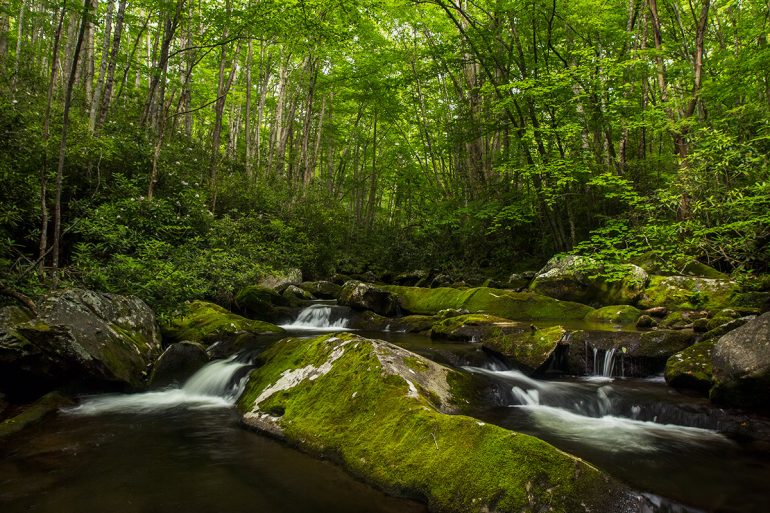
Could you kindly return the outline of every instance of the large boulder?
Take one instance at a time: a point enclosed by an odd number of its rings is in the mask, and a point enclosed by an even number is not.
[[[712,359],[713,367],[714,385],[710,393],[711,398],[717,402],[766,412],[770,411],[770,311],[723,335],[714,346]]]
[[[235,305],[237,310],[244,315],[250,318],[271,322],[275,322],[281,318],[284,314],[281,308],[296,306],[295,300],[289,297],[283,296],[275,290],[271,288],[258,285],[246,286],[236,294]]]
[[[388,291],[360,281],[349,281],[343,286],[338,300],[339,304],[347,306],[359,310],[369,310],[383,316],[397,316],[400,312],[400,304],[397,296]]]
[[[288,285],[297,285],[302,282],[302,274],[301,270],[296,268],[282,271],[283,272],[276,272],[259,280],[258,286],[276,290],[280,290]]]
[[[649,279],[648,275],[642,268],[632,264],[616,264],[608,267],[589,257],[572,255],[565,257],[554,257],[540,270],[530,285],[531,290],[550,297],[592,305],[634,304],[641,295]]]
[[[298,285],[299,287],[313,295],[315,297],[322,299],[337,299],[341,291],[341,286],[329,281],[316,281],[314,282],[304,282]]]
[[[198,342],[206,345],[225,340],[232,340],[241,335],[272,335],[281,334],[285,332],[282,328],[267,322],[249,319],[233,313],[220,306],[213,303],[202,301],[194,301],[185,305],[163,325],[163,334],[168,340],[177,342],[188,341]]]
[[[465,310],[470,313],[485,313],[513,320],[530,321],[546,321],[581,320],[594,309],[585,305],[567,301],[562,301],[530,292],[517,292],[509,290],[482,287],[467,289],[460,289],[443,287],[431,289],[415,287],[384,286],[382,288],[398,296],[403,310],[413,314],[432,315],[446,309]]]
[[[639,309],[629,305],[613,305],[600,308],[589,313],[585,318],[588,323],[607,324],[618,327],[627,327],[635,325],[642,313]]]
[[[670,310],[706,310],[714,312],[726,308],[732,304],[731,298],[737,289],[736,282],[725,279],[716,279],[685,276],[651,276],[649,283],[638,303],[641,308],[646,308],[662,306]]]
[[[252,372],[239,404],[245,425],[281,438],[311,454],[335,459],[354,474],[388,491],[425,498],[431,510],[447,512],[544,511],[577,513],[591,511],[625,511],[618,504],[626,499],[627,491],[596,468],[533,437],[494,426],[463,415],[448,415],[464,403],[471,378],[386,342],[367,339],[351,334],[337,334],[308,339],[284,338],[261,355],[261,366]]]
[[[150,388],[161,388],[176,384],[181,385],[210,360],[204,345],[196,342],[184,341],[172,344],[166,349],[155,363],[149,382]]]
[[[0,387],[15,397],[39,394],[55,388],[136,390],[145,387],[147,369],[161,352],[160,331],[152,311],[140,298],[101,293],[80,289],[68,289],[47,296],[38,304],[38,315],[32,319],[16,313],[4,316],[5,321],[0,326]]]

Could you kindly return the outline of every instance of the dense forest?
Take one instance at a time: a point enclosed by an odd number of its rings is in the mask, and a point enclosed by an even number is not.
[[[686,256],[741,276],[767,271],[770,260],[770,50],[767,39],[770,6],[760,0],[222,0],[5,0],[0,9],[0,265],[4,270],[3,287],[31,294],[62,282],[135,294],[161,309],[187,299],[208,297],[226,302],[235,290],[272,271],[299,268],[306,276],[427,269],[502,278],[511,272],[536,268],[555,253],[588,253],[610,264],[654,256],[673,267]]]

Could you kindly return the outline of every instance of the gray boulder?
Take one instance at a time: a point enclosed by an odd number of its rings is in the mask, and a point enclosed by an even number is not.
[[[100,293],[81,289],[68,289],[52,294],[38,304],[38,316],[22,322],[9,321],[0,326],[0,386],[10,395],[17,396],[31,393],[31,389],[41,392],[61,387],[131,390],[144,388],[147,368],[161,352],[161,336],[153,312],[143,301],[135,297]]]
[[[714,385],[710,392],[712,400],[729,405],[763,411],[770,411],[770,311],[725,334],[715,344],[712,358]]]
[[[341,286],[329,281],[317,281],[313,282],[303,282],[297,286],[308,292],[314,296],[321,299],[337,299],[341,291]]]
[[[640,267],[630,264],[617,264],[610,269],[590,257],[572,255],[565,257],[554,257],[538,273],[530,285],[530,289],[541,294],[558,299],[593,305],[610,305],[633,304],[640,298],[649,280],[647,273]]]
[[[397,295],[369,284],[357,281],[349,281],[343,287],[338,300],[339,304],[359,310],[369,310],[384,316],[397,316],[400,312],[400,303]]]

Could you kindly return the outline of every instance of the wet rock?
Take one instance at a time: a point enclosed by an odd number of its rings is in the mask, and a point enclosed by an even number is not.
[[[742,326],[757,316],[751,315],[731,320],[715,327],[711,329],[701,336],[700,340],[702,341],[712,339],[717,339],[729,332]]]
[[[25,429],[41,422],[50,415],[54,414],[61,408],[73,405],[74,401],[58,392],[54,391],[47,394],[33,403],[22,407],[20,413],[0,423],[0,441],[4,438],[20,432]]]
[[[447,274],[439,274],[431,281],[430,288],[447,287],[449,286],[454,282],[451,276]]]
[[[341,286],[329,281],[318,281],[314,282],[304,282],[299,285],[299,287],[316,297],[322,299],[337,299],[341,291]]]
[[[151,388],[162,388],[174,384],[180,385],[207,363],[209,359],[205,346],[199,343],[187,341],[171,344],[162,354],[155,363],[149,382]]]
[[[493,511],[559,511],[577,513],[592,511],[619,511],[618,502],[627,497],[627,490],[597,469],[533,437],[501,428],[461,415],[446,415],[460,410],[475,391],[470,377],[385,342],[347,334],[305,339],[283,339],[262,354],[263,365],[253,371],[239,405],[245,425],[279,437],[309,453],[322,457],[332,457],[354,474],[379,487],[398,493],[421,493],[433,510],[451,513]]]
[[[359,310],[369,310],[384,316],[397,316],[400,312],[400,304],[397,296],[388,291],[363,282],[351,281],[346,283],[343,287],[338,300],[339,304]]]
[[[21,323],[0,326],[0,387],[14,397],[41,394],[56,388],[137,390],[144,387],[147,369],[161,352],[160,332],[153,313],[145,303],[136,297],[105,294],[83,289],[66,289],[50,295],[38,303],[38,316]]]
[[[631,264],[617,264],[610,269],[590,257],[572,256],[552,258],[538,273],[530,285],[531,290],[550,297],[592,305],[596,304],[601,305],[634,304],[641,295],[648,282],[648,274],[641,268]]]
[[[523,289],[527,288],[535,277],[537,273],[534,271],[526,271],[522,273],[514,273],[510,275],[508,279],[506,288],[515,289]]]
[[[203,301],[194,301],[180,308],[168,321],[163,327],[164,336],[170,340],[179,342],[186,341],[198,342],[207,345],[220,341],[234,339],[242,334],[261,335],[272,335],[285,333],[282,328],[266,322],[249,319],[233,313],[216,304]]]
[[[396,276],[392,281],[394,285],[409,286],[427,286],[430,282],[430,272],[423,270],[418,270],[414,271],[402,273]]]
[[[721,403],[766,412],[770,411],[770,313],[765,313],[719,338],[713,350],[713,363],[714,385],[710,393],[712,400]]]
[[[281,295],[288,300],[293,303],[299,301],[310,301],[316,298],[309,292],[297,286],[293,285],[289,285],[282,291]]]
[[[667,360],[664,374],[666,382],[673,387],[694,390],[706,396],[713,383],[712,356],[715,340],[711,339],[697,343],[673,355]]]

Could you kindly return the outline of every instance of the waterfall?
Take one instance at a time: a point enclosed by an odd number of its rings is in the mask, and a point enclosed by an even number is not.
[[[292,330],[317,331],[346,331],[351,328],[348,328],[350,311],[347,307],[318,303],[309,306],[303,309],[292,323],[282,325],[283,329]]]
[[[91,415],[107,413],[132,413],[136,414],[156,412],[182,406],[193,408],[231,407],[243,391],[246,383],[246,377],[242,371],[251,364],[238,361],[236,354],[226,360],[218,360],[207,364],[185,382],[181,388],[170,388],[166,390],[134,394],[111,394],[86,397],[79,406],[65,410],[68,414]]]
[[[600,358],[600,349],[595,347],[592,348],[593,356],[593,369],[592,376],[604,379],[611,379],[615,373],[615,368],[617,359],[616,356],[618,352],[617,348],[611,348],[604,351],[603,358]],[[621,354],[620,373],[622,377],[624,374],[623,363]]]

